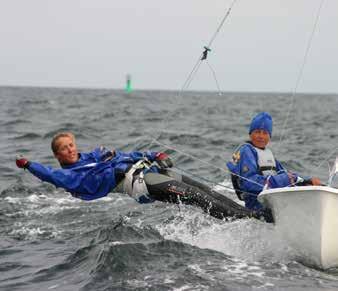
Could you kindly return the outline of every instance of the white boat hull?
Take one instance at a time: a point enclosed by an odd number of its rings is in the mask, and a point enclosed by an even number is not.
[[[302,258],[305,263],[312,264],[324,269],[338,266],[338,189],[324,186],[301,186],[299,187],[293,187],[265,190],[258,196],[258,200],[263,204],[271,209],[272,211],[276,226],[282,233],[287,242],[297,253]]]

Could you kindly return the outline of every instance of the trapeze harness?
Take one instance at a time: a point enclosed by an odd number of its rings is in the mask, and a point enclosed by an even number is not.
[[[122,190],[119,183],[114,189],[117,191],[122,191],[130,196],[140,203],[147,203],[155,201],[149,195],[148,189],[144,180],[144,170],[149,169],[153,165],[147,158],[143,158],[131,166],[127,172],[122,176],[118,176],[117,180],[121,181]],[[95,167],[98,163],[91,163],[86,165],[77,167],[72,169],[91,168]],[[80,195],[76,193],[70,193],[75,197],[79,197]]]
[[[275,175],[277,174],[276,163],[276,161],[271,150],[269,148],[261,149],[253,146],[257,153],[258,157],[257,159],[258,169],[259,174],[265,176],[265,177]],[[233,174],[231,176],[232,183],[236,193],[239,199],[243,201],[244,199],[243,191],[240,190],[240,177]]]
[[[123,192],[126,193],[140,203],[148,203],[154,201],[149,195],[148,189],[144,180],[144,170],[149,169],[152,163],[145,159],[143,159],[131,166],[131,168],[125,173],[125,177],[123,183]]]

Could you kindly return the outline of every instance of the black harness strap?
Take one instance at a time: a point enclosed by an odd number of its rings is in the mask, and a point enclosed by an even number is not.
[[[231,181],[236,194],[239,200],[244,201],[244,199],[243,194],[244,194],[240,189],[239,180],[240,180],[238,176],[236,176],[233,174],[231,174]]]

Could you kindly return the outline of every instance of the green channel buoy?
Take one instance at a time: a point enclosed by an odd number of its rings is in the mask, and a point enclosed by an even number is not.
[[[132,91],[131,80],[131,76],[128,74],[126,78],[126,85],[125,90],[128,94],[129,93]]]

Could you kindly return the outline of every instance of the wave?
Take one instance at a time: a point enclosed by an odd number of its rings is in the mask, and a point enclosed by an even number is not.
[[[34,132],[30,132],[16,136],[12,138],[9,138],[16,141],[19,141],[24,140],[24,141],[28,140],[37,139],[41,139],[42,136]]]

